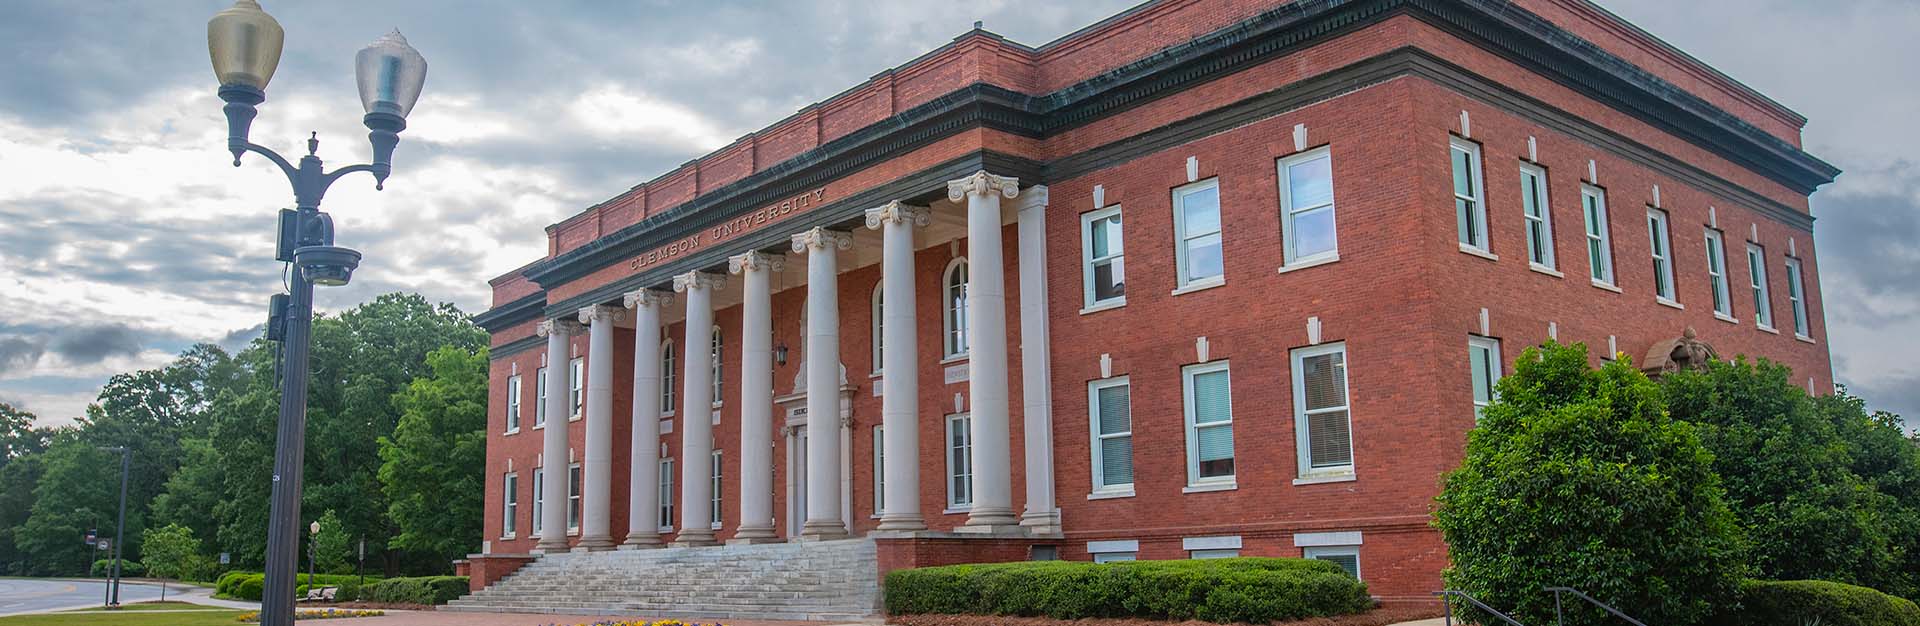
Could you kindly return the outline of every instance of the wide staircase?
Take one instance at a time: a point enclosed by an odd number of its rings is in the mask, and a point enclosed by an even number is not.
[[[877,614],[879,606],[879,577],[875,543],[865,538],[839,541],[553,554],[538,559],[485,589],[451,602],[443,610],[722,619],[820,620],[861,619]]]

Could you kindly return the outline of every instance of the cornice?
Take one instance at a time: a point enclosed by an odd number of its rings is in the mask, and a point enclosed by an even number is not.
[[[494,333],[516,324],[540,318],[547,294],[542,290],[469,317],[472,322],[491,333]]]

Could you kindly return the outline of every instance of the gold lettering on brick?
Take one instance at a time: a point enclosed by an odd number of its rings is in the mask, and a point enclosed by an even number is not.
[[[639,271],[691,252],[697,248],[735,237],[757,227],[777,220],[794,212],[824,203],[825,188],[818,188],[780,201],[743,215],[729,219],[710,228],[693,234],[628,259],[627,266],[630,271]]]

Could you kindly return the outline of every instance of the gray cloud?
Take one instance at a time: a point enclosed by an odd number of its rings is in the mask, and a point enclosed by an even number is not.
[[[0,374],[4,374],[31,366],[45,353],[45,343],[22,337],[0,337]]]

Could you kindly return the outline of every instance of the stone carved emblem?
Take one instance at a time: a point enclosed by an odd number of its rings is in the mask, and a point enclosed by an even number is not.
[[[1704,371],[1709,363],[1719,359],[1717,353],[1711,345],[1698,339],[1696,330],[1688,325],[1680,337],[1655,343],[1649,350],[1642,364],[1642,370],[1650,375],[1656,376],[1663,373],[1689,370]]]

